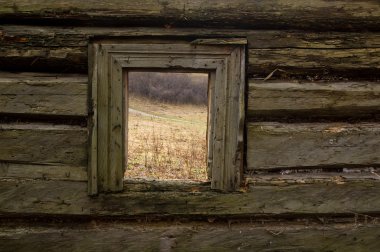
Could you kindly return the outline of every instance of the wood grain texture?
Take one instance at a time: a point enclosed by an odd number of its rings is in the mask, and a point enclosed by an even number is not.
[[[46,226],[35,224],[22,224],[0,227],[0,251],[137,251],[219,251],[223,252],[232,251],[343,251],[351,252],[364,251],[377,251],[380,245],[380,225],[375,223],[371,224],[358,223],[334,224],[312,224],[304,222],[283,223],[279,224],[233,223],[229,225],[225,223],[218,223],[209,224],[200,222],[190,223],[147,223],[141,224],[124,222],[124,223],[93,221],[92,223],[76,224],[63,224],[52,226]]]
[[[247,74],[251,76],[266,77],[276,69],[280,69],[283,75],[320,75],[325,76],[338,74],[344,77],[365,77],[373,79],[379,78],[380,54],[380,48],[342,49],[314,49],[282,48],[280,49],[249,49],[248,62],[248,70]],[[87,47],[60,47],[56,48],[42,47],[22,47],[17,49],[10,47],[0,47],[0,66],[3,71],[42,71],[82,73],[87,73],[88,69]]]
[[[147,216],[156,217],[166,217],[203,218],[222,216],[227,217],[256,217],[265,216],[269,217],[331,215],[335,216],[361,214],[375,215],[380,213],[380,200],[378,196],[380,192],[380,185],[379,180],[362,180],[358,182],[348,182],[344,183],[331,181],[324,183],[283,185],[275,186],[271,185],[263,186],[249,184],[245,191],[233,193],[222,193],[210,191],[198,191],[193,188],[190,192],[166,191],[145,191],[141,192],[129,191],[112,194],[101,194],[97,197],[88,197],[87,192],[87,182],[59,181],[27,180],[8,180],[0,179],[0,216],[50,215],[57,216],[89,216],[96,217],[107,216],[135,218]]]
[[[295,74],[323,75],[336,74],[353,77],[358,76],[366,76],[379,77],[378,71],[380,54],[380,34],[375,32],[315,32],[268,30],[247,30],[192,28],[143,28],[139,27],[133,28],[78,27],[70,28],[27,26],[1,26],[0,31],[1,36],[0,43],[0,65],[2,69],[36,71],[78,72],[85,73],[87,69],[87,45],[90,39],[97,37],[141,37],[145,36],[194,38],[201,37],[230,37],[247,38],[249,50],[249,70],[248,74],[262,77],[266,76],[277,68],[286,71],[288,75]]]
[[[241,39],[238,46],[230,44],[226,45],[195,45],[178,41],[155,41],[146,39],[132,42],[98,41],[99,50],[96,55],[97,73],[92,74],[94,78],[92,85],[96,85],[98,90],[96,98],[92,94],[92,99],[97,99],[98,126],[97,131],[98,187],[101,192],[115,192],[123,190],[122,177],[123,179],[125,152],[124,141],[128,141],[124,132],[126,121],[124,109],[123,84],[122,68],[131,69],[141,68],[150,69],[159,68],[169,70],[186,70],[207,72],[214,71],[216,80],[210,84],[213,91],[210,95],[214,117],[209,126],[213,135],[212,146],[212,188],[225,191],[234,191],[240,181],[240,170],[243,162],[242,153],[242,140],[244,120],[244,88],[244,60],[244,48],[240,45]]]
[[[158,37],[211,38],[244,38],[248,40],[248,48],[255,49],[276,48],[331,49],[380,48],[380,33],[376,32],[337,32],[327,31],[321,32],[290,30],[252,30],[216,28],[181,28],[173,27],[169,28],[151,27],[67,27],[41,26],[2,25],[0,28],[0,46],[5,47],[17,48],[26,47],[86,47],[90,39],[101,37],[108,37],[113,38],[124,37],[129,37],[134,38],[148,36]]]
[[[87,76],[80,75],[80,76],[71,75],[61,76],[47,73],[44,77],[40,74],[26,73],[8,73],[0,72],[0,113],[15,114],[51,115],[70,116],[87,116]]]
[[[30,164],[8,163],[0,163],[0,177],[5,178],[23,178],[38,179],[59,180],[82,181],[87,181],[87,167],[72,166],[56,165],[38,165]]]
[[[295,118],[367,118],[372,119],[380,113],[380,82],[302,82],[280,81],[269,81],[265,82],[251,79],[249,82],[248,107],[248,116],[254,120],[261,117],[268,118],[286,118],[290,117]]]
[[[380,134],[380,128],[378,124],[370,124],[362,123],[358,124],[336,123],[300,123],[290,124],[280,123],[265,122],[261,123],[249,123],[247,137],[247,170],[264,169],[310,168],[324,167],[339,168],[349,167],[380,166],[380,144],[379,140]]]
[[[380,24],[380,6],[376,1],[364,0],[355,2],[348,0],[335,1],[318,0],[306,2],[302,1],[292,2],[284,0],[254,1],[243,0],[229,1],[216,1],[195,0],[190,2],[185,0],[163,1],[148,0],[141,2],[136,2],[117,0],[112,0],[107,2],[96,0],[79,2],[74,0],[68,0],[57,2],[41,0],[31,2],[27,0],[14,0],[10,1],[2,0],[0,4],[0,19],[11,23],[17,21],[27,23],[31,20],[46,19],[51,23],[64,24],[94,24],[131,26],[131,25],[184,26],[240,27],[249,28],[264,28],[268,29],[275,28],[293,28],[329,30],[379,30]]]
[[[21,164],[46,164],[59,165],[82,166],[87,166],[87,129],[77,126],[56,125],[42,124],[0,124],[0,161],[5,162]]]
[[[310,74],[328,75],[329,73],[334,74],[345,74],[353,76],[368,75],[372,72],[376,77],[380,67],[380,48],[360,49],[342,49],[338,50],[330,49],[305,49],[283,48],[281,49],[249,49],[249,68],[248,72],[251,74],[264,75],[268,75],[277,69],[280,69],[286,73],[293,74],[298,74],[306,72]]]
[[[52,47],[25,47],[21,48],[5,47],[0,47],[0,68],[4,71],[31,71],[52,72],[65,73],[63,72],[86,73],[87,71],[87,47],[62,47],[56,48]]]

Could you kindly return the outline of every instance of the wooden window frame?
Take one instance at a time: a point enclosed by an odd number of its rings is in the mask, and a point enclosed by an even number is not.
[[[89,45],[90,91],[90,119],[89,182],[89,194],[93,195],[102,192],[116,192],[124,190],[123,180],[126,148],[124,144],[126,135],[124,131],[127,125],[128,113],[125,113],[126,103],[124,94],[123,71],[148,69],[160,71],[170,71],[205,72],[209,73],[209,110],[208,133],[208,163],[211,188],[224,191],[234,191],[240,185],[244,161],[244,151],[245,87],[245,48],[246,40],[236,39],[221,40],[203,39],[190,42],[161,40],[155,41],[140,41],[105,40],[95,41]]]

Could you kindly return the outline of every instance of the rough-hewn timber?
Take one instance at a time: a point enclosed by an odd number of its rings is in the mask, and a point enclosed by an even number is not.
[[[270,29],[275,28],[295,28],[327,30],[379,30],[380,24],[380,6],[377,1],[367,0],[358,1],[342,0],[327,1],[323,0],[289,2],[285,0],[250,1],[246,0],[224,1],[215,1],[198,0],[190,1],[182,0],[164,1],[148,0],[138,2],[134,1],[112,0],[106,2],[98,0],[88,1],[65,0],[60,2],[41,0],[31,2],[27,0],[1,0],[0,5],[0,20],[4,22],[22,22],[26,23],[35,20],[47,20],[51,23],[62,24],[91,24],[131,26],[135,25],[152,26],[178,26],[187,27],[196,26],[260,28]]]
[[[248,123],[247,146],[247,169],[274,169],[279,168],[283,169],[290,168],[313,168],[325,166],[335,168],[373,166],[380,166],[380,125],[376,124],[362,123],[358,124],[336,123],[301,123],[289,124],[281,123],[264,122],[260,123]]]
[[[0,162],[7,163],[5,162],[20,164],[46,164],[59,165],[82,166],[87,166],[87,129],[82,127],[77,126],[38,124],[0,124]]]
[[[26,224],[21,224],[9,226],[0,226],[0,251],[7,251],[125,251],[249,251],[329,251],[334,252],[345,251],[349,252],[366,251],[377,251],[380,246],[380,225],[375,223],[317,224],[311,224],[304,221],[280,224],[271,223],[266,225],[262,225],[255,223],[214,223],[210,224],[201,222],[183,223],[174,222],[164,223],[111,223],[94,221],[89,223],[79,224],[34,225]]]
[[[371,74],[370,78],[379,78],[380,54],[380,48],[358,49],[304,49],[282,48],[280,49],[250,49],[249,54],[248,75],[252,75],[264,77],[268,75],[277,69],[282,70],[282,74],[307,74],[311,75],[316,74],[320,75],[339,74],[342,76],[358,76],[362,77]],[[53,47],[24,47],[16,49],[8,47],[2,47],[0,50],[0,68],[4,70],[33,71],[73,72],[83,73],[87,72],[87,47],[61,47],[57,48]]]
[[[267,118],[330,118],[334,119],[341,118],[357,118],[372,119],[380,113],[380,82],[307,82],[285,81],[262,81],[251,79],[249,83],[248,108],[248,116],[256,121]],[[29,73],[12,73],[0,72],[0,113],[14,114],[74,116],[87,116],[87,98],[88,78],[84,75]]]
[[[40,179],[59,180],[82,181],[87,181],[87,167],[70,166],[58,165],[37,165],[31,164],[9,163],[0,163],[0,177],[5,178],[25,178]]]
[[[249,68],[248,73],[256,75],[268,75],[277,69],[284,71],[286,73],[293,74],[297,73],[301,74],[305,72],[311,74],[325,75],[330,73],[342,75],[355,76],[369,76],[371,72],[378,77],[377,73],[380,71],[380,48],[360,49],[304,49],[283,48],[279,49],[249,49]]]
[[[343,118],[353,118],[372,119],[380,115],[380,82],[313,82],[269,81],[265,82],[261,81],[256,81],[252,79],[249,83],[248,106],[248,116],[254,120],[260,120],[260,118],[287,118],[291,117],[299,120],[302,118],[330,118],[334,119]]]
[[[230,29],[185,28],[133,27],[127,27],[123,28],[115,27],[110,28],[106,27],[70,27],[38,26],[30,26],[2,25],[0,28],[0,46],[16,48],[25,47],[86,47],[90,39],[101,37],[120,38],[124,38],[128,37],[132,38],[148,36],[161,37],[170,37],[185,38],[190,41],[193,38],[224,37],[247,38],[248,42],[248,48],[252,49],[279,48],[308,48],[312,49],[321,48],[321,49],[376,48],[380,48],[380,33],[372,32],[318,32],[291,30],[284,31],[280,30],[252,30]]]
[[[81,27],[72,29],[48,27],[2,26],[0,35],[0,67],[5,70],[32,71],[79,72],[87,72],[87,45],[90,39],[96,37],[138,37],[144,36],[183,37],[187,39],[203,37],[223,37],[221,36],[247,38],[249,50],[249,70],[248,74],[262,77],[267,75],[276,69],[280,69],[287,72],[278,72],[284,75],[298,74],[319,75],[338,74],[342,76],[363,77],[379,78],[380,38],[379,33],[315,32],[291,31],[287,32],[278,30],[271,31],[235,30],[231,29],[227,30],[196,29],[192,28],[188,29],[138,28],[117,28]]]
[[[343,172],[320,172],[310,173],[294,172],[292,173],[288,170],[289,173],[280,174],[276,173],[266,173],[250,175],[246,175],[246,184],[252,184],[258,186],[266,186],[270,185],[275,186],[284,186],[302,184],[315,184],[319,183],[326,184],[330,183],[343,184],[353,182],[359,182],[369,180],[380,180],[379,169],[367,168],[368,171],[364,171],[360,169],[347,169]],[[146,183],[135,183],[136,187],[142,190],[145,188]],[[168,185],[167,188],[171,188]]]
[[[60,73],[73,72],[87,73],[87,48],[81,47],[66,47],[54,48],[44,47],[22,48],[17,49],[6,47],[0,47],[0,69],[12,71],[32,71],[55,72]]]
[[[198,191],[196,185],[190,192],[166,191],[146,191],[142,192],[126,191],[121,193],[103,194],[96,197],[88,197],[87,192],[87,182],[61,181],[26,180],[10,180],[0,179],[0,216],[4,217],[12,215],[67,215],[100,217],[107,216],[133,218],[145,216],[199,218],[218,217],[235,217],[286,216],[344,215],[365,214],[375,216],[380,213],[380,200],[378,196],[380,192],[380,185],[379,180],[364,180],[356,182],[329,181],[325,183],[281,185],[277,186],[271,185],[266,186],[249,184],[239,192],[233,193],[224,193],[209,191]]]
[[[41,74],[25,73],[12,74],[8,73],[0,72],[0,113],[15,114],[48,115],[73,116],[87,116],[87,87],[88,83],[87,76],[78,76],[66,75],[62,76],[51,74],[46,74],[42,77]]]

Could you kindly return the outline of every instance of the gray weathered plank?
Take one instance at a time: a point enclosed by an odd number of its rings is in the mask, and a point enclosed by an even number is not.
[[[38,124],[0,124],[0,162],[5,162],[21,164],[48,164],[59,165],[82,166],[87,166],[87,128],[77,126]]]
[[[380,48],[342,49],[316,49],[282,48],[280,49],[249,49],[248,74],[263,77],[267,76],[276,69],[282,69],[281,75],[299,74],[314,75],[314,74],[328,76],[329,74],[353,77],[366,75],[372,78],[379,78],[380,54]],[[32,71],[45,71],[68,72],[87,73],[88,68],[87,47],[60,47],[56,48],[44,47],[22,47],[17,49],[10,47],[0,47],[0,66],[3,70]]]
[[[12,224],[8,227],[4,224],[0,228],[0,251],[7,251],[112,251],[219,251],[223,252],[230,251],[345,251],[349,252],[366,251],[377,251],[380,245],[380,225],[376,223],[355,222],[340,224],[317,224],[304,221],[275,223],[261,225],[257,223],[233,223],[229,225],[225,223],[216,223],[210,224],[202,222],[190,223],[154,223],[110,222],[94,221],[90,223],[63,224],[51,226],[26,223]]]
[[[347,117],[354,118],[373,118],[375,114],[380,114],[380,82],[312,82],[270,81],[264,82],[251,79],[249,82],[248,107],[248,116],[254,119],[256,117],[285,117],[293,116],[299,118],[318,118],[316,117],[341,118]]]
[[[46,19],[52,23],[56,22],[70,24],[70,21],[76,20],[75,24],[97,24],[108,25],[112,24],[125,26],[153,24],[157,26],[210,26],[256,28],[264,28],[268,29],[275,28],[310,28],[324,30],[379,30],[380,24],[380,6],[376,1],[368,0],[357,1],[343,0],[326,1],[322,0],[289,2],[285,0],[252,1],[246,0],[224,1],[216,1],[194,0],[190,2],[185,0],[162,1],[150,0],[135,2],[119,0],[111,0],[106,2],[98,0],[88,1],[65,0],[58,2],[46,0],[40,0],[31,2],[27,0],[1,0],[0,5],[0,19],[10,22],[27,23],[31,19]]]
[[[321,75],[326,75],[331,72],[332,73],[344,74],[359,75],[368,74],[369,70],[375,74],[379,72],[380,66],[380,48],[360,49],[305,49],[284,48],[280,49],[249,49],[249,73],[253,74],[268,75],[277,69],[290,73],[300,73],[307,72],[310,74],[315,73]]]
[[[251,175],[247,174],[245,178],[246,179],[245,183],[254,185],[259,186],[266,186],[270,185],[275,186],[284,186],[304,184],[317,184],[319,183],[324,184],[328,183],[343,184],[353,182],[359,182],[375,180],[380,180],[379,169],[367,168],[369,169],[347,169],[343,172],[322,172],[318,171],[312,172],[300,172],[288,170],[283,174],[275,173],[267,173],[255,174]],[[144,188],[149,187],[145,184],[141,183],[139,188]]]
[[[0,177],[5,178],[25,178],[38,179],[59,180],[82,181],[87,181],[87,167],[72,166],[54,165],[39,165],[29,164],[7,163],[0,163]]]
[[[265,122],[261,123],[249,123],[247,137],[247,170],[261,169],[314,168],[322,167],[341,168],[345,167],[380,166],[380,125],[375,123],[371,124],[367,123],[349,124],[345,123],[300,123],[290,124],[280,123]]]
[[[8,71],[34,71],[55,72],[62,73],[66,72],[85,73],[87,70],[87,47],[24,47],[20,48],[8,47],[0,47],[0,69]]]
[[[87,76],[63,75],[45,74],[45,77],[40,74],[26,73],[17,73],[12,74],[8,73],[0,72],[0,113],[19,114],[49,115],[72,116],[87,116]]]
[[[0,42],[0,46],[17,48],[26,47],[86,47],[90,39],[98,36],[115,38],[120,37],[141,37],[145,36],[166,37],[190,37],[194,38],[198,37],[213,38],[246,38],[248,41],[248,48],[255,49],[274,48],[292,48],[329,49],[380,48],[380,34],[376,32],[321,32],[288,30],[284,31],[280,30],[256,30],[201,28],[179,28],[173,27],[169,28],[151,27],[65,27],[41,26],[2,25],[0,28],[1,37]]]
[[[232,217],[287,216],[300,216],[333,214],[336,216],[340,215],[367,214],[380,214],[380,185],[379,180],[362,180],[358,182],[349,182],[343,183],[331,181],[324,183],[305,184],[301,183],[296,184],[275,186],[271,185],[263,186],[249,184],[247,188],[239,193],[222,193],[211,191],[198,191],[195,186],[188,192],[156,190],[147,192],[126,191],[113,194],[102,194],[97,197],[88,197],[87,192],[87,182],[30,180],[30,181],[0,179],[0,216],[4,217],[12,215],[17,216],[36,214],[40,216],[46,214],[58,216],[62,215],[91,216],[95,217],[104,216],[113,216],[137,218],[143,216],[172,216],[190,218],[194,218],[214,216]]]

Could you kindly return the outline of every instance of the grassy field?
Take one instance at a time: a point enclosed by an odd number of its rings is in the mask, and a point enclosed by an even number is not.
[[[180,105],[156,102],[146,98],[136,97],[129,97],[128,138],[128,163],[125,174],[125,178],[164,179],[180,179],[203,180],[207,180],[206,152],[207,106],[203,105]]]

